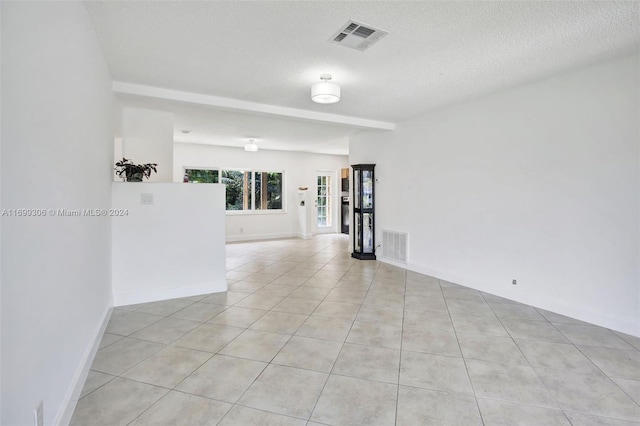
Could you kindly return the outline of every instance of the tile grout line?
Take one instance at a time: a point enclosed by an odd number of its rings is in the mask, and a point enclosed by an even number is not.
[[[496,317],[509,336],[514,345],[516,346],[523,357],[526,361],[529,367],[533,372],[548,394],[552,399],[556,405],[558,410],[561,412],[564,417],[570,424],[572,423],[569,419],[560,403],[551,391],[529,359],[518,344],[514,337],[507,327],[503,324],[502,318],[500,318],[497,314]],[[544,315],[540,314],[535,307],[533,308],[543,317],[545,321],[540,322],[546,322],[553,325]],[[531,404],[523,404],[526,405],[542,408],[550,409],[552,408]],[[495,313],[492,306],[489,305],[490,309]],[[568,338],[567,340],[571,345],[572,343]],[[536,340],[534,339],[522,339],[525,340]],[[553,328],[560,332],[554,326]]]
[[[480,407],[475,387],[468,368],[467,361],[465,357],[459,340],[458,333],[454,324],[449,307],[448,301],[445,295],[442,287],[441,280],[436,278],[440,286],[447,311],[448,317],[451,322],[454,334],[460,353],[467,377],[473,393],[473,398],[475,402],[476,408],[480,417],[482,424],[485,425],[486,423]],[[481,294],[481,296],[484,301],[484,298]]]
[[[309,422],[313,416],[318,403],[320,400],[335,366],[339,357],[343,350],[347,339],[355,322],[355,318],[351,323],[351,325],[343,341],[339,352],[335,359],[323,385],[313,406],[310,413],[308,421]],[[353,263],[349,268],[343,275],[343,276],[347,274],[351,269],[355,263]],[[362,303],[356,314],[356,319],[358,314],[361,307]],[[332,288],[336,288],[335,286]]]
[[[614,379],[616,377],[612,377],[607,373],[599,366],[594,362],[591,359],[587,354],[583,352],[581,348],[576,344],[573,343],[561,330],[557,329],[553,323],[551,323],[558,331],[560,333],[585,357],[612,383],[631,400],[636,403],[636,405],[640,406],[640,402],[637,401],[617,383]],[[619,379],[636,380],[634,379],[630,379],[619,377]],[[589,345],[580,345],[583,346],[594,347]],[[603,348],[605,347],[600,347],[594,346],[597,348]],[[629,350],[629,352],[636,352],[638,351],[633,351]],[[609,349],[616,349],[618,348],[606,348]],[[574,372],[578,374],[583,374],[578,372]],[[626,350],[624,349],[618,349],[620,350]]]
[[[175,340],[168,344],[142,339],[135,337],[131,337],[132,335],[153,325],[165,318],[169,318],[169,316],[163,316],[163,318],[136,331],[128,335],[117,335],[123,338],[99,349],[101,350],[106,348],[120,341],[125,338],[128,338],[145,342],[164,345],[164,347],[152,353],[132,366],[121,373],[116,375],[110,373],[106,373],[98,370],[94,370],[90,367],[90,371],[94,371],[99,373],[111,375],[112,379],[78,399],[78,401],[91,394],[111,381],[116,378],[122,378],[128,380],[133,380],[122,376],[152,356],[163,350],[167,347],[172,345]],[[126,311],[129,312],[136,312],[134,311]]]
[[[284,344],[271,359],[269,362],[267,362],[265,366],[252,382],[249,385],[240,396],[233,405],[234,406],[238,405],[239,406],[244,406],[237,403],[244,397],[244,396],[258,379],[263,375],[266,370],[270,365],[274,365],[279,366],[279,364],[274,364],[273,361],[287,344],[288,344],[295,335],[295,334],[304,324],[303,322],[296,330],[293,334],[289,335],[289,338]],[[283,299],[266,312],[261,318],[268,314],[270,312],[279,312],[277,311],[273,311],[273,308],[288,296],[288,295],[284,297],[283,298]],[[247,331],[251,325],[256,324],[254,323],[260,320],[258,319],[246,328]],[[311,277],[307,278],[303,283],[307,281],[315,274],[315,272]],[[227,412],[224,417],[219,421],[221,421],[225,418],[228,413],[228,412]],[[310,370],[302,369],[301,370],[308,371],[312,371],[314,370]],[[309,416],[310,418],[313,411],[313,408]],[[317,308],[317,307],[311,312],[314,313]],[[270,411],[266,410],[261,410],[267,412],[271,413]],[[303,285],[301,284],[297,286],[299,288]],[[288,368],[294,368],[296,367],[292,367],[286,366]],[[307,319],[312,315],[310,314],[309,314]],[[322,391],[321,391],[318,397],[319,400],[319,398]],[[276,414],[281,415],[283,414],[277,413],[273,413]],[[217,353],[220,355],[226,356],[225,355]],[[253,410],[253,407],[246,407],[248,408],[252,408]],[[276,334],[281,334],[279,333],[273,333]],[[327,375],[327,380],[328,378],[328,373]],[[298,417],[294,417],[292,418],[296,418]],[[306,419],[307,421],[310,419]],[[230,344],[231,342],[227,343]],[[326,380],[325,383],[326,385]],[[315,404],[314,407],[315,409]],[[231,410],[228,411],[230,412]]]
[[[394,424],[397,425],[398,421],[399,404],[400,396],[399,398],[400,386],[400,379],[402,367],[402,355],[403,351],[404,331],[404,322],[406,303],[407,274],[406,268],[405,270],[403,287],[404,285],[403,300],[402,317],[400,335],[401,333],[399,356],[397,381],[396,398],[396,407],[395,411]]]
[[[132,423],[149,410],[154,406],[168,394],[172,391],[181,383],[186,379],[186,377],[181,380],[172,388],[168,388],[154,384],[148,383],[134,379],[122,376],[159,352],[169,347],[177,347],[172,344],[179,339],[174,339],[171,343],[167,344],[159,343],[165,346],[150,355],[123,372],[120,375],[116,376],[125,380],[129,380],[160,388],[167,390],[162,396],[155,401],[148,407],[141,412],[133,419],[128,424]],[[182,310],[201,302],[202,298],[201,300],[195,301],[191,304],[168,315],[164,315],[163,318],[177,318],[172,316],[172,315]],[[199,351],[210,355],[207,359],[194,370],[194,372],[216,355],[205,351]],[[138,332],[151,326],[156,323],[154,323],[130,334],[131,335]],[[205,322],[201,322],[199,326],[194,327],[192,331],[198,328],[208,320],[203,321]],[[185,349],[192,350],[194,349],[188,348],[182,348]],[[136,339],[138,340],[147,341],[142,339]],[[184,334],[187,335],[190,331]],[[159,342],[150,342],[153,343],[157,343]],[[187,377],[191,376],[189,374]],[[162,321],[158,320],[157,322]]]
[[[237,404],[251,387],[258,379],[262,375],[269,365],[271,365],[271,362],[277,355],[276,353],[270,362],[266,362],[264,367],[260,372],[247,387],[244,391],[235,401],[230,408],[219,421],[217,424],[221,423],[227,416],[235,406],[243,406],[238,404]],[[243,332],[240,333],[225,345],[216,352],[210,359],[216,356],[228,356],[241,359],[246,359],[239,357],[233,357],[235,356],[221,354],[220,351],[222,350],[234,341],[254,324],[270,312],[276,312],[271,309],[265,310],[266,312],[246,327],[245,327]],[[268,285],[270,283],[266,283],[265,285],[256,290],[248,295],[255,295],[259,291]],[[182,380],[180,383],[184,382],[187,378],[191,376],[197,369]],[[289,336],[289,339],[284,343],[283,347],[291,340],[292,336]],[[286,274],[286,272],[276,277],[272,281]],[[235,303],[236,304],[245,299],[250,296],[246,296],[246,297]],[[255,359],[250,361],[256,361]],[[263,362],[262,360],[257,362]],[[251,308],[245,308],[248,309],[253,309]],[[249,408],[254,408],[252,407],[246,407]]]

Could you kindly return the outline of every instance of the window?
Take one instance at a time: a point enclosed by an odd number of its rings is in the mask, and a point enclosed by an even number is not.
[[[226,211],[249,211],[282,210],[284,205],[284,199],[283,187],[284,181],[282,172],[256,171],[200,169],[184,169],[189,182],[198,183],[221,183],[226,185]]]
[[[254,178],[255,210],[277,210],[282,209],[282,190],[283,184],[282,173],[278,172],[254,172]]]
[[[226,211],[251,210],[251,196],[250,192],[251,184],[251,176],[252,172],[239,171],[235,170],[221,170],[221,183],[226,185]]]

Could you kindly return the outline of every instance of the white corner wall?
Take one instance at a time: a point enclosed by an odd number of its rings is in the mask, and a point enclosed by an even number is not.
[[[635,55],[567,73],[434,112],[400,124],[394,133],[360,135],[350,144],[350,163],[377,163],[376,224],[378,244],[383,229],[409,232],[409,269],[411,269],[617,330],[640,336],[639,215],[639,57]]]
[[[112,268],[114,303],[117,306],[226,291],[225,244],[225,186],[220,184],[200,185],[114,182],[112,204],[116,216],[112,217]],[[143,204],[142,199],[151,195],[153,204]]]
[[[174,117],[173,113],[148,109],[128,107],[122,107],[122,152],[124,157],[132,160],[135,164],[157,163],[157,173],[152,173],[149,179],[144,182],[162,182],[169,183],[173,181],[173,133]]]
[[[2,290],[1,292],[2,284],[2,247],[1,243],[2,237],[2,227],[0,223],[0,334],[2,329]],[[2,421],[2,391],[1,387],[2,379],[2,340],[0,335],[0,424]],[[2,92],[2,33],[0,30],[0,95]],[[1,191],[2,185],[1,172],[0,174],[0,212],[3,208]],[[0,130],[0,165],[1,165],[2,151],[2,133]],[[0,129],[2,128],[2,114],[1,112],[2,102],[0,102]],[[2,16],[2,7],[0,7],[0,26],[1,28]]]
[[[52,217],[48,209],[110,208],[113,136],[113,98],[109,73],[83,5],[78,2],[1,2],[2,60],[2,150],[1,157],[2,207],[6,209],[46,209],[47,217],[2,217],[1,297],[2,381],[1,386],[2,412],[1,425],[33,425],[35,407],[43,400],[44,425],[67,424],[88,370],[101,329],[108,317],[111,304],[110,249],[110,220],[105,217]]]
[[[310,208],[306,209],[308,215],[307,219],[309,226],[306,233],[313,234],[317,233],[313,206],[317,171],[335,173],[333,197],[336,208],[333,213],[333,232],[339,232],[340,215],[340,169],[348,167],[348,156],[314,154],[298,152],[261,150],[257,152],[247,152],[240,148],[233,148],[193,144],[176,143],[174,147],[174,169],[173,174],[174,182],[182,182],[185,168],[222,168],[246,170],[285,171],[285,176],[286,208],[284,213],[276,213],[270,212],[254,214],[231,213],[226,215],[226,242],[262,239],[295,237],[299,235],[298,187],[308,187],[307,201]]]

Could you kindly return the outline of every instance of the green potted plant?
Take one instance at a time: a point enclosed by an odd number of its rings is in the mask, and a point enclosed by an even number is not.
[[[117,176],[128,182],[142,182],[144,177],[149,179],[152,171],[157,173],[157,163],[135,164],[130,160],[123,157],[122,160],[115,163],[115,170]]]

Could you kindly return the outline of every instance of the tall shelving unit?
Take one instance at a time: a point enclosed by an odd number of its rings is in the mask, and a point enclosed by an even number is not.
[[[352,165],[354,186],[353,191],[353,210],[354,214],[353,227],[353,234],[354,240],[352,257],[362,260],[375,260],[375,220],[374,216],[375,196],[374,184],[375,184],[374,172],[375,164],[359,164],[357,165]]]

